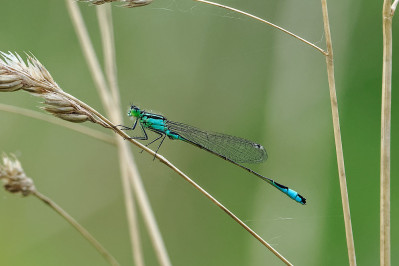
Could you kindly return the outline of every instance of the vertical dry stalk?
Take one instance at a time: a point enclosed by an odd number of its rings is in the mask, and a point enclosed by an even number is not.
[[[346,180],[344,161],[340,127],[339,118],[337,97],[335,85],[333,53],[331,36],[329,24],[327,5],[326,0],[321,0],[322,6],[324,25],[327,47],[326,61],[329,85],[332,115],[333,120],[334,134],[336,148],[337,162],[338,168],[342,202],[344,217],[349,262],[351,266],[356,266],[356,259],[353,235],[350,213],[349,201]]]
[[[115,56],[114,41],[111,7],[108,5],[96,9],[103,45],[103,52],[105,60],[104,64],[108,82],[109,94],[112,95],[112,102],[113,108],[107,111],[113,121],[122,121],[120,110],[121,110],[120,102],[119,89],[117,79],[117,69]],[[116,135],[114,135],[117,144],[123,189],[124,193],[127,215],[129,226],[133,260],[136,266],[144,266],[144,255],[141,246],[142,246],[138,224],[137,214],[135,206],[135,201],[132,195],[129,179],[131,177],[127,168],[134,167],[134,161],[128,161],[126,155],[129,151],[127,145],[129,145]],[[90,43],[87,47],[93,47]],[[162,263],[160,265],[166,265],[168,264]],[[88,35],[86,39],[90,39]],[[98,74],[104,75],[102,72]],[[163,241],[162,243],[158,245],[163,245]]]
[[[120,110],[120,98],[118,82],[117,77],[117,68],[115,56],[115,51],[114,38],[112,18],[112,11],[110,5],[103,6],[105,7],[95,9],[97,10],[98,23],[101,31],[104,60],[105,71],[115,106]]]
[[[98,10],[101,32],[104,46],[103,48],[106,61],[108,79],[110,84],[109,89],[96,56],[82,17],[77,4],[73,1],[66,0],[67,6],[78,36],[87,61],[98,90],[107,112],[113,121],[122,121],[119,103],[119,90],[117,84],[115,56],[115,51],[108,51],[114,47],[113,40],[113,34],[111,26],[111,17],[106,17],[111,15],[111,11]],[[138,198],[138,202],[146,220],[146,224],[154,246],[159,263],[164,266],[171,265],[169,257],[149,201],[143,186],[133,187]],[[128,160],[127,143],[117,142],[121,164],[129,168],[129,179],[138,179],[137,183],[142,183],[133,159]],[[125,194],[125,205],[127,209],[129,228],[132,236],[140,234],[136,230],[134,213],[133,206],[133,198]],[[141,244],[135,241],[139,241],[139,237],[131,237],[133,260],[137,263],[143,262],[143,255],[138,253],[142,250],[136,247]],[[126,184],[126,171],[121,168],[123,184]],[[125,134],[120,132],[125,139],[129,137]],[[137,145],[143,146],[137,142],[133,142]],[[128,189],[124,188],[124,192],[127,193]],[[150,149],[145,150],[152,152]],[[136,175],[132,177],[132,173]],[[137,190],[141,190],[138,194]],[[153,215],[145,215],[149,213]]]
[[[144,258],[142,248],[142,243],[140,237],[140,233],[137,216],[137,212],[135,206],[135,202],[133,198],[129,180],[130,176],[129,169],[129,165],[126,159],[125,160],[119,159],[122,178],[122,187],[123,187],[126,205],[127,217],[129,225],[130,236],[132,247],[132,253],[134,264],[136,266],[144,266]],[[119,158],[123,158],[126,154],[125,148],[127,148],[124,142],[121,138],[118,138],[118,147],[124,147],[118,149],[119,153]],[[126,152],[129,153],[129,151]]]
[[[381,140],[380,175],[380,265],[388,266],[391,265],[390,255],[391,251],[390,242],[390,146],[391,124],[391,105],[392,59],[392,17],[394,9],[391,11],[391,0],[384,0],[383,9],[383,62],[382,85],[382,96],[381,119]]]

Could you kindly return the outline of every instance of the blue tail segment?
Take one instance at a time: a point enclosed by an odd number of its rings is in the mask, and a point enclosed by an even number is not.
[[[295,191],[289,188],[274,181],[273,182],[272,184],[278,189],[289,197],[297,202],[302,204],[303,205],[307,204],[306,203],[306,198],[305,198]]]

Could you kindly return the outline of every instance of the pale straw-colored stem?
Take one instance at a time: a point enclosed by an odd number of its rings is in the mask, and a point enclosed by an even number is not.
[[[104,76],[102,73],[100,65],[95,54],[94,49],[89,37],[86,27],[79,9],[75,0],[66,0],[67,7],[77,34],[80,43],[93,78],[102,100],[102,102],[106,110],[112,109],[112,99],[109,92]]]
[[[231,7],[217,3],[209,1],[203,0],[193,0],[195,1],[219,7],[236,12],[252,18],[259,21],[269,25],[293,37],[301,41],[314,48],[320,52],[324,55],[326,55],[326,52],[322,49],[310,42],[298,36],[283,28],[263,19],[251,14]]]
[[[120,107],[117,107],[115,103],[109,96],[111,95],[107,86],[98,87],[102,85],[105,80],[104,76],[99,66],[98,61],[95,57],[95,53],[86,30],[78,30],[77,33],[85,50],[90,50],[85,52],[85,53],[91,56],[86,56],[87,59],[90,59],[89,66],[96,84],[100,93],[103,103],[109,102],[109,105],[105,105],[105,109],[109,114],[113,121],[121,121],[120,111]],[[148,232],[151,236],[156,235],[156,237],[152,237],[151,239],[159,240],[156,242],[152,242],[154,246],[158,260],[162,266],[166,266],[171,265],[170,260],[167,254],[166,247],[162,239],[159,229]],[[71,6],[70,11],[73,12],[72,18],[79,29],[81,28],[85,28],[83,19],[75,2],[71,1],[66,2]],[[141,206],[141,210],[146,209],[146,212],[153,212],[147,196],[138,202],[140,205],[145,200],[147,200],[146,204]],[[114,64],[115,61],[113,52],[104,52],[107,56],[106,63]],[[141,244],[137,243],[132,243],[132,252],[135,260],[142,255],[134,254],[141,249],[134,248]],[[89,106],[85,105],[85,107],[96,113],[97,116],[104,121],[107,121],[107,124],[113,126],[107,119]],[[116,80],[116,66],[113,66],[114,70],[109,73],[109,81]],[[110,38],[111,32],[112,31],[101,29],[103,39],[104,38]],[[104,49],[108,49],[114,46],[111,42],[113,42],[113,36],[112,39],[103,40],[103,43],[108,43]],[[130,169],[136,169],[133,159],[127,162],[127,166]],[[109,86],[113,90],[118,90],[116,81]],[[137,171],[128,171],[136,173],[136,178],[141,179]],[[131,232],[134,230],[134,224],[129,225]],[[157,223],[153,219],[152,224],[157,228]],[[118,97],[116,92],[114,92],[112,97]],[[131,203],[126,202],[125,206],[130,206]],[[127,210],[127,213],[131,215],[132,211]],[[131,241],[137,240],[139,238],[132,238]],[[146,194],[145,189],[140,194]],[[154,215],[151,215],[150,218],[154,219]],[[124,162],[125,158],[119,158]],[[126,195],[124,199],[129,199]],[[131,217],[127,220],[131,222]],[[122,146],[118,145],[120,150]],[[102,24],[102,26],[109,27]],[[106,19],[108,22],[110,19]]]
[[[3,104],[0,103],[0,110],[8,112],[22,115],[27,117],[36,119],[51,123],[60,126],[70,129],[88,136],[113,145],[117,145],[114,137],[109,135],[82,125],[71,123],[67,121],[45,114],[35,111],[19,107]]]
[[[67,221],[85,238],[90,242],[92,246],[96,248],[101,255],[111,264],[109,265],[118,266],[119,264],[116,260],[98,241],[83,227],[72,217],[65,211],[59,206],[49,198],[42,194],[36,190],[32,190],[32,194],[49,206],[59,214]]]
[[[103,48],[105,70],[113,99],[112,101],[112,109],[107,110],[113,121],[122,121],[120,112],[121,108],[120,106],[119,91],[117,80],[117,69],[115,55],[112,20],[111,5],[105,5],[97,8],[96,7],[99,26],[102,39]],[[121,175],[126,205],[127,218],[128,218],[132,252],[132,256],[136,266],[144,266],[144,256],[142,250],[142,246],[138,224],[138,219],[135,205],[135,201],[131,194],[129,173],[128,169],[135,161],[127,161],[126,156],[126,152],[128,152],[127,143],[116,135],[114,136],[117,143]]]
[[[380,167],[380,265],[387,266],[391,266],[390,223],[390,148],[391,126],[391,100],[392,78],[392,19],[391,0],[384,0],[383,9],[383,61],[382,84],[382,95],[381,118],[381,144]]]
[[[396,10],[396,8],[399,2],[399,0],[395,0],[391,7],[391,16],[393,16]]]
[[[347,188],[343,152],[340,128],[337,97],[335,84],[333,55],[332,42],[329,24],[327,5],[326,0],[321,0],[323,15],[324,27],[327,46],[327,51],[326,60],[328,79],[329,84],[331,105],[336,151],[340,186],[345,226],[349,263],[352,266],[356,266],[356,259],[353,235],[350,212],[350,208]]]
[[[100,31],[102,38],[105,71],[113,98],[114,103],[120,113],[120,98],[117,77],[117,68],[115,56],[114,37],[113,29],[112,16],[111,5],[104,5],[102,6],[98,6],[97,9],[98,22],[100,26]]]
[[[128,168],[129,173],[130,183],[134,192],[135,197],[137,198],[138,204],[141,210],[145,224],[149,232],[150,237],[153,243],[158,243],[154,246],[158,261],[160,265],[172,265],[168,254],[166,248],[160,244],[164,244],[163,238],[158,226],[149,200],[137,168],[135,164],[129,164],[132,166]],[[133,161],[133,155],[129,152],[125,152],[125,158],[127,162]]]
[[[144,258],[142,250],[142,243],[140,237],[140,233],[137,216],[137,212],[135,207],[135,203],[130,186],[130,182],[129,163],[126,158],[126,154],[129,153],[124,142],[121,138],[118,138],[118,147],[121,147],[118,149],[120,161],[119,159],[122,178],[122,186],[124,191],[125,201],[127,205],[126,207],[127,215],[129,225],[130,236],[132,248],[132,253],[134,264],[136,266],[144,266]]]

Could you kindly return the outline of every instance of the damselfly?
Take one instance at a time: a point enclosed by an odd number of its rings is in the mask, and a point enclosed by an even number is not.
[[[227,161],[228,161],[257,176],[282,192],[295,201],[302,204],[306,204],[306,199],[295,191],[242,165],[241,163],[260,163],[267,159],[267,153],[263,146],[248,140],[241,138],[224,134],[205,131],[192,126],[177,122],[170,121],[164,116],[144,111],[132,104],[128,112],[128,116],[136,118],[132,128],[128,127],[122,126],[122,130],[134,130],[139,123],[143,136],[133,137],[131,139],[148,140],[147,129],[160,135],[145,146],[147,146],[159,140],[161,141],[157,148],[157,153],[167,135],[171,140],[181,140],[205,150]]]

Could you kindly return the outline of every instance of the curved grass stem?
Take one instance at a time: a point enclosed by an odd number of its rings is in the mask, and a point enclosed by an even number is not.
[[[96,248],[101,255],[111,264],[109,265],[118,266],[119,264],[116,260],[98,241],[83,227],[72,217],[65,211],[59,206],[49,198],[42,194],[38,191],[33,189],[32,194],[49,206],[59,214],[67,221],[85,238],[90,242],[92,246]]]
[[[326,55],[325,51],[319,47],[299,36],[283,28],[263,19],[249,13],[228,6],[213,2],[204,0],[193,0],[195,1],[215,6],[219,7],[236,12],[240,14],[244,15],[259,21],[275,28],[299,40],[303,42],[312,47],[320,52],[324,55]]]

